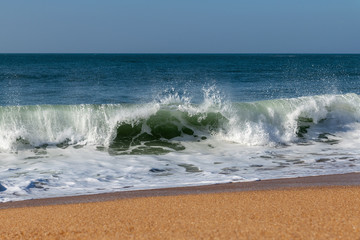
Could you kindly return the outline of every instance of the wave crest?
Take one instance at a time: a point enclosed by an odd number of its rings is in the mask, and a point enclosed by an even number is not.
[[[232,142],[244,145],[262,145],[285,144],[301,141],[315,140],[325,136],[336,135],[336,131],[347,131],[350,124],[358,122],[360,118],[360,98],[356,94],[312,96],[288,99],[279,99],[246,103],[225,103],[210,91],[205,93],[205,101],[201,104],[195,105],[176,96],[167,98],[162,102],[156,102],[145,104],[79,105],[0,106],[0,150],[5,151],[14,151],[23,148],[50,145],[65,147],[69,145],[93,145],[110,149],[113,154],[155,154],[183,150],[182,142],[197,142],[209,139]]]

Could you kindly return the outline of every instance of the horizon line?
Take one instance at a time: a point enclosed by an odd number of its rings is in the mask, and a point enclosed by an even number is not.
[[[158,52],[112,52],[114,53],[106,52],[0,52],[0,54],[92,54],[96,55],[94,54],[122,55],[120,54],[127,55],[147,55],[145,54],[152,55],[192,55],[190,54],[199,55],[272,55],[276,54],[281,55],[287,55],[291,54],[300,55],[309,55],[314,54],[319,55],[323,54],[326,55],[335,54],[333,55],[339,54],[343,54],[356,55],[360,54],[360,52],[349,53],[347,52],[328,52],[324,53],[318,52],[303,52],[305,53],[297,52],[263,52],[265,53],[257,52],[237,52],[233,53],[221,52],[215,53],[207,52],[209,53],[191,52],[183,52],[185,53],[177,52],[170,52],[166,53]]]

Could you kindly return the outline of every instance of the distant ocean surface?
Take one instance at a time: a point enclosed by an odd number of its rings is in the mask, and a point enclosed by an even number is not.
[[[195,185],[352,172],[360,172],[360,55],[296,55],[276,54],[257,55],[153,54],[0,54],[0,202],[69,195]]]

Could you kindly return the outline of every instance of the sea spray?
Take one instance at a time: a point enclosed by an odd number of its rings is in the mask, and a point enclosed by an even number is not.
[[[116,135],[116,127],[121,123],[135,123],[138,119],[142,119],[146,118],[158,110],[158,105],[129,106],[118,104],[107,105],[48,105],[26,106],[8,106],[0,107],[0,148],[3,150],[15,150],[18,144],[27,144],[34,147],[44,145],[54,145],[65,142],[70,144],[108,145]]]
[[[241,144],[256,145],[263,145],[280,143],[289,144],[302,140],[306,135],[306,133],[316,127],[322,127],[324,131],[330,132],[334,132],[344,128],[348,124],[360,121],[360,99],[358,95],[354,94],[346,94],[344,95],[326,95],[285,99],[279,99],[248,103],[235,103],[232,105],[229,124],[227,132],[219,134],[221,137],[229,141],[233,141]]]

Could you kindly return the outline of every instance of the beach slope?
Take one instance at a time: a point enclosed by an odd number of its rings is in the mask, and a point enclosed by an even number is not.
[[[226,185],[207,186],[211,191],[200,191],[198,186],[195,193],[187,188],[187,193],[163,195],[149,196],[150,191],[144,191],[142,196],[133,196],[120,198],[109,201],[75,201],[70,204],[61,204],[57,201],[55,205],[43,204],[42,206],[24,207],[11,206],[9,202],[7,208],[0,210],[0,216],[1,222],[0,235],[2,239],[51,239],[55,238],[76,239],[121,239],[125,238],[146,239],[197,239],[206,238],[237,239],[241,238],[260,239],[268,238],[285,239],[358,239],[360,235],[360,197],[359,174],[335,175],[316,177],[264,181],[253,183],[255,187],[246,188],[246,184],[251,183],[238,184],[238,191],[229,189]],[[326,178],[330,181],[337,178],[348,179],[347,184],[345,180],[339,184],[330,184],[321,183]],[[88,198],[99,198],[99,194]]]

